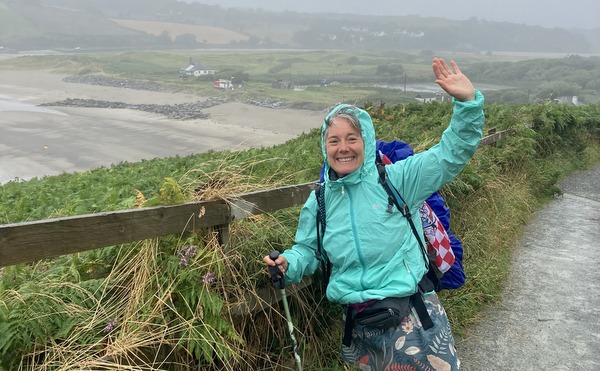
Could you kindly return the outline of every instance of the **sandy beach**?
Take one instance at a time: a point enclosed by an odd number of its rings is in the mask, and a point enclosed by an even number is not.
[[[83,171],[125,161],[129,162],[205,152],[209,150],[232,150],[277,145],[321,125],[324,112],[288,109],[273,109],[235,102],[222,104],[203,110],[211,116],[207,119],[183,120],[170,119],[161,115],[136,110],[68,107],[39,107],[40,104],[72,98],[90,99],[138,104],[175,104],[201,101],[207,98],[183,93],[168,93],[63,82],[65,76],[48,71],[0,70],[0,184],[12,180]]]

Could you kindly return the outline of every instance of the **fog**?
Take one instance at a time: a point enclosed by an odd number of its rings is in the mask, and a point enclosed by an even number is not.
[[[463,20],[475,17],[489,21],[507,22],[552,28],[556,27],[565,28],[582,28],[587,29],[600,28],[600,0],[505,0],[501,1],[491,0],[461,0],[457,1],[437,0],[420,1],[416,0],[380,0],[372,2],[361,0],[305,0],[301,1],[291,0],[180,0],[182,1],[216,5],[224,7],[239,7],[261,9],[272,11],[290,11],[316,13],[327,12],[378,15],[418,15],[424,17],[437,17],[458,20]]]

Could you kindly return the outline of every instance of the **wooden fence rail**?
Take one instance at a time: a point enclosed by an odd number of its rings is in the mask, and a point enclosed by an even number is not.
[[[231,222],[253,215],[270,212],[302,204],[311,192],[313,182],[274,189],[243,194],[230,199],[187,203],[178,205],[135,209],[19,223],[0,225],[0,267],[60,256],[112,245],[132,242],[155,237],[212,227],[225,226]]]
[[[84,215],[18,223],[0,225],[0,267],[31,262],[108,246],[139,241],[144,239],[206,228],[217,227],[225,236],[230,222],[250,216],[267,213],[303,204],[310,193],[314,182],[307,183],[233,196],[228,199],[187,203],[178,205],[144,208]],[[482,139],[481,145],[489,145],[510,134],[510,130],[496,132]]]

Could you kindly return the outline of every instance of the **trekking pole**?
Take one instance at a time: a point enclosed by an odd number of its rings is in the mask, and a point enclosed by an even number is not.
[[[302,371],[301,360],[298,351],[298,345],[294,333],[294,328],[291,316],[289,309],[285,287],[285,282],[283,273],[279,268],[279,266],[269,266],[269,271],[271,280],[275,287],[281,290],[282,301],[289,331],[292,342],[293,349],[294,355],[295,360],[298,371]],[[274,261],[279,257],[279,251],[274,250],[269,254],[269,258]]]

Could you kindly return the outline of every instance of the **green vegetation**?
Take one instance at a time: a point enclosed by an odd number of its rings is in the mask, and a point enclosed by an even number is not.
[[[577,96],[584,97],[588,103],[595,103],[600,101],[600,57],[585,58],[577,55],[571,55],[564,58],[550,59],[539,59],[507,63],[481,62],[473,64],[469,70],[469,76],[478,81],[506,85],[515,86],[515,88],[493,93],[494,100],[510,103],[528,101],[532,102],[550,100],[563,96]]]
[[[131,79],[150,82],[178,91],[184,90],[202,96],[220,96],[240,100],[255,98],[268,98],[285,101],[290,107],[307,108],[325,108],[341,101],[356,103],[367,101],[395,104],[413,101],[418,92],[410,91],[410,84],[429,84],[434,88],[430,66],[433,53],[412,54],[399,52],[379,53],[340,51],[278,51],[274,52],[244,51],[205,51],[183,52],[160,52],[135,52],[82,54],[38,57],[34,56],[9,59],[0,62],[1,68],[45,68],[68,74],[106,76],[121,79]],[[543,59],[539,58],[474,54],[440,53],[435,56],[456,60],[476,85],[481,85],[488,102],[507,103],[525,103],[550,101],[563,96],[568,97],[577,96],[580,102],[591,105],[600,102],[600,57],[585,57],[573,55],[562,58]],[[216,71],[214,75],[197,78],[179,79],[179,69],[187,65],[190,60],[207,65]],[[243,88],[230,91],[218,91],[211,86],[215,79],[231,79],[243,81]],[[293,81],[296,89],[274,89],[271,84],[279,79]],[[494,84],[490,88],[484,84]]]
[[[283,250],[291,245],[297,221],[298,207],[231,223],[229,247],[219,245],[213,232],[189,233],[96,250],[32,264],[4,267],[0,281],[0,365],[6,369],[66,369],[65,364],[90,369],[113,369],[120,365],[135,365],[140,369],[214,369],[241,370],[293,368],[287,331],[279,307],[243,317],[245,304],[269,284],[260,258],[271,249]],[[600,149],[596,140],[600,132],[600,105],[576,107],[550,102],[522,105],[487,105],[486,128],[512,129],[515,134],[493,146],[481,147],[463,173],[441,191],[453,211],[452,230],[463,240],[468,281],[463,289],[441,294],[457,335],[463,334],[484,306],[498,299],[508,267],[511,250],[523,226],[538,207],[558,193],[557,182],[572,171],[600,162]],[[235,152],[213,152],[191,156],[120,164],[81,173],[10,182],[0,187],[0,223],[39,219],[219,197],[317,179],[322,162],[317,129],[279,146]],[[325,301],[318,282],[291,298],[290,305],[298,331],[301,353],[306,369],[341,369],[338,350],[341,337],[340,308]],[[403,138],[420,152],[435,143],[448,123],[452,109],[450,104],[382,104],[364,101],[359,104],[371,112],[380,139]]]

